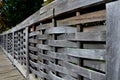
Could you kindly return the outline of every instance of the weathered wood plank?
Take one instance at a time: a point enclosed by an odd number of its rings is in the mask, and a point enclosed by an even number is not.
[[[0,67],[0,80],[11,80],[18,79],[18,78],[22,80],[26,80],[24,78],[19,72],[16,68],[16,67],[13,66],[12,62],[10,62],[10,61],[5,54],[4,52],[3,54],[3,52],[0,47],[0,62],[1,60]],[[13,61],[13,60],[12,59],[12,61]]]
[[[37,44],[37,48],[44,50],[51,50],[50,46],[41,44]]]
[[[36,59],[37,61],[38,57],[38,56],[30,53],[29,55],[32,59]]]
[[[34,51],[38,51],[38,48],[36,47],[29,46],[29,50]]]
[[[29,32],[29,37],[35,36],[39,34],[39,31],[34,31],[30,33]]]
[[[49,61],[49,65],[48,65],[50,69],[51,70],[59,72],[63,74],[72,75],[70,76],[76,77],[77,77],[77,74],[74,73],[70,71],[65,67],[54,64]],[[71,78],[72,78],[73,77],[71,77]]]
[[[45,34],[41,35],[37,35],[37,38],[40,40],[45,40],[49,37]]]
[[[64,53],[65,53],[70,56],[78,57],[83,58],[92,59],[105,60],[106,58],[106,51],[103,49],[77,49],[67,48]]]
[[[71,35],[73,36],[68,37],[68,40],[75,41],[106,41],[106,32],[104,31],[100,31],[102,32],[78,32],[74,34]]]
[[[59,77],[58,77],[50,71],[49,73],[48,73],[51,79],[54,80],[65,80],[63,79]]]
[[[83,61],[84,65],[85,66],[96,69],[97,70],[99,70],[105,72],[106,70],[106,62],[100,61],[95,61],[91,60],[93,61],[87,60],[85,60]]]
[[[29,42],[32,43],[38,43],[38,40],[36,39],[29,39]]]
[[[119,63],[120,59],[120,35],[119,37],[120,31],[120,16],[119,12],[120,14],[120,8],[119,10],[120,4],[120,0],[113,2],[107,4],[107,38],[106,42],[107,48],[107,80],[119,80],[120,78],[120,74],[119,76],[120,72],[120,61]]]
[[[47,74],[41,71],[34,70],[31,66],[30,69],[31,70],[33,74],[35,74],[41,78],[48,78],[49,79]]]
[[[69,70],[78,74],[85,77],[90,79],[93,80],[105,80],[105,74],[101,73],[88,69],[81,67],[80,67],[76,65],[70,64],[72,63],[64,62],[64,66],[68,68]]]
[[[49,29],[46,30],[46,34],[56,34],[69,33],[74,33],[78,30],[76,28],[72,27],[65,26],[62,26],[58,27],[53,27]]]
[[[57,24],[58,26],[63,25],[73,25],[86,23],[93,22],[102,21],[106,20],[105,11],[106,10],[102,10],[100,11],[93,12],[85,14],[84,14],[77,16],[71,17],[66,19],[60,20],[57,21]]]
[[[62,47],[78,47],[77,43],[65,40],[49,40],[48,43],[49,46]]]

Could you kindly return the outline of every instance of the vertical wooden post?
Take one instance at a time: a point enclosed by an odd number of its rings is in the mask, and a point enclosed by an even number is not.
[[[76,25],[77,29],[78,32],[82,32],[83,30],[81,25]],[[83,66],[83,60],[81,59],[79,59],[79,66]],[[83,47],[81,42],[77,42],[77,43],[79,47],[79,48],[83,48]],[[81,76],[79,76],[78,80],[83,80],[83,77]],[[76,12],[76,16],[79,16],[80,14],[80,12]]]
[[[27,69],[26,76],[27,80],[29,80],[29,57],[28,44],[28,38],[29,28],[27,26],[25,30],[26,38],[26,65]]]
[[[6,41],[5,45],[6,43],[5,49],[7,52],[7,56],[8,54],[8,34],[6,34]]]
[[[14,66],[14,31],[12,34],[12,53],[13,61],[12,62]]]
[[[106,78],[108,78],[105,80],[120,80],[120,8],[119,10],[120,6],[120,2],[119,0],[114,2],[109,3],[106,5],[107,11],[107,42],[106,40],[107,44],[106,42],[107,48],[107,74]]]

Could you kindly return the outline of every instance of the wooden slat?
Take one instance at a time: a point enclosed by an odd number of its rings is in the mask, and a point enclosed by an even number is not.
[[[106,51],[103,49],[77,49],[67,48],[65,52],[63,52],[70,56],[78,57],[83,58],[92,59],[105,60],[106,56]]]
[[[48,43],[49,46],[62,47],[78,47],[77,43],[65,40],[49,40]]]
[[[104,31],[100,31],[102,32],[78,32],[74,34],[71,35],[73,36],[68,37],[68,40],[75,41],[106,41],[106,32]]]
[[[38,48],[36,47],[29,46],[29,50],[34,51],[38,51]]]
[[[49,56],[45,54],[40,53],[39,52],[38,57],[49,61],[50,59],[50,57]]]
[[[35,36],[39,34],[39,31],[33,31],[35,32],[31,32],[29,35],[29,37]]]
[[[63,79],[59,77],[58,77],[50,71],[49,73],[48,73],[51,79],[54,80],[65,80]]]
[[[84,61],[84,66],[85,66],[98,70],[105,72],[106,70],[106,62],[101,61],[103,62],[97,61],[95,61],[91,60],[93,61],[89,60],[84,60],[83,63]]]
[[[78,74],[92,80],[105,80],[105,74],[101,73],[88,69],[81,67],[80,67],[76,65],[70,64],[72,63],[64,62],[64,66],[68,68],[69,70]]]
[[[38,62],[37,67],[40,69],[47,69],[48,70],[49,69],[48,65],[43,63],[39,61]]]
[[[44,34],[42,35],[37,35],[38,39],[41,40],[45,40],[49,37],[48,36]]]
[[[49,51],[47,55],[51,58],[60,60],[69,61],[70,61],[69,57],[64,53],[61,53]]]
[[[46,24],[41,24],[35,28],[37,29],[35,30],[41,30],[39,31],[49,29],[52,25],[52,23],[48,23]]]
[[[40,77],[41,78],[48,78],[49,79],[47,74],[41,71],[39,71],[39,72],[35,70],[30,67],[30,69],[32,72],[33,73]]]
[[[78,16],[72,17],[66,19],[60,20],[57,21],[57,24],[58,26],[63,25],[73,25],[86,23],[93,22],[102,21],[106,20],[105,11],[106,10],[100,10],[102,11],[90,12],[92,13],[83,14]]]
[[[37,48],[44,50],[51,50],[51,49],[48,45],[38,44],[37,43]]]
[[[29,39],[29,42],[32,43],[38,43],[37,39]]]
[[[59,72],[63,74],[70,75],[74,77],[78,77],[76,76],[78,75],[70,71],[65,67],[54,64],[49,61],[49,65],[48,65],[50,69],[51,70]],[[71,78],[72,78],[72,77],[71,76]]]
[[[60,26],[58,27],[53,27],[49,29],[47,29],[46,33],[49,34],[56,34],[69,33],[74,33],[78,30],[77,29],[73,27],[64,26]]]
[[[32,59],[36,59],[37,61],[38,57],[38,56],[30,53],[29,55]]]

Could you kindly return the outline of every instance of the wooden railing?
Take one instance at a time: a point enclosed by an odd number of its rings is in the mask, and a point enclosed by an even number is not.
[[[42,8],[34,14],[13,28],[8,31],[5,32],[0,35],[0,43],[2,47],[6,54],[12,62],[28,80],[41,80],[39,79],[46,80],[107,80],[119,80],[119,63],[119,57],[120,59],[117,49],[119,49],[119,46],[115,46],[114,44],[114,40],[113,40],[108,39],[112,37],[116,34],[111,30],[115,31],[120,28],[113,29],[114,21],[116,18],[115,16],[111,18],[112,10],[110,10],[110,8],[117,12],[117,7],[113,7],[115,6],[119,6],[120,1],[111,2],[107,2],[110,1],[114,1],[115,0],[111,0],[105,1],[107,0],[55,0],[55,1],[46,6]],[[113,37],[115,38],[116,42],[120,43],[118,36]],[[119,13],[117,13],[112,14],[115,15]],[[120,24],[116,24],[117,27]],[[114,70],[118,70],[118,74],[116,71]],[[107,37],[106,34],[106,30],[107,32]],[[118,30],[116,33],[119,32]],[[111,47],[114,46],[115,48]],[[107,14],[107,19],[106,17]],[[111,57],[113,56],[114,58]]]

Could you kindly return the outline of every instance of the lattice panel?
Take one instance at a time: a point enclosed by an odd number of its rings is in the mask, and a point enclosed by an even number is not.
[[[17,61],[18,59],[18,53],[19,49],[17,48],[19,48],[18,41],[18,32],[15,32],[14,35],[14,57]]]
[[[5,34],[3,37],[3,46],[6,51],[6,41],[7,43],[6,39],[7,41],[7,36]]]
[[[41,78],[45,80],[90,80],[105,80],[105,73],[106,69],[105,67],[106,51],[105,49],[106,45],[105,40],[106,42],[106,32],[105,17],[103,14],[97,15],[95,14],[98,13],[104,13],[104,10],[99,10],[101,11],[96,11],[92,13],[85,13],[81,15],[79,13],[81,12],[76,12],[76,15],[75,17],[70,18],[71,21],[72,19],[72,18],[76,20],[77,16],[81,16],[82,19],[81,20],[78,25],[78,21],[77,24],[73,23],[68,23],[70,22],[68,17],[67,19],[61,20],[56,21],[58,25],[59,26],[52,26],[49,22],[48,24],[44,24],[40,23],[40,25],[31,27],[30,30],[31,30],[29,34],[29,47],[30,61],[29,59],[30,65],[30,72],[39,78]]]
[[[15,33],[14,38],[14,57],[22,66],[26,67],[26,32],[24,28],[23,30],[21,30]]]
[[[12,51],[13,53],[13,35],[14,34],[10,33],[6,36],[8,37],[7,42],[7,52],[12,56],[13,56]]]
[[[35,76],[37,76],[36,73],[32,72],[34,71],[38,71],[38,68],[34,65],[31,64],[31,62],[35,63],[36,65],[38,62],[38,50],[36,46],[37,42],[38,42],[37,38],[37,34],[39,34],[38,30],[37,32],[36,30],[36,26],[32,26],[29,30],[30,34],[29,32],[29,50],[30,62],[29,60],[30,64],[30,72],[35,74]]]

